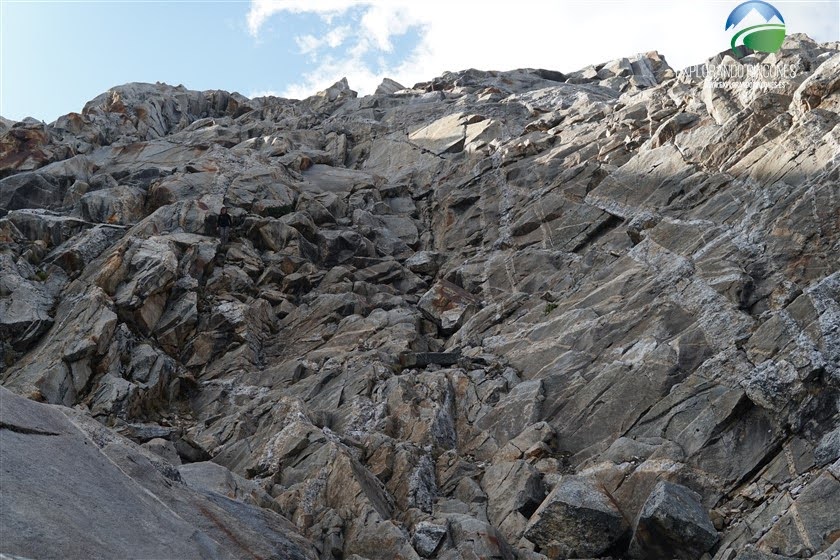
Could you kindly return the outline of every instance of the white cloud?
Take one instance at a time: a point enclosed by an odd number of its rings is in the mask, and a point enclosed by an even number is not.
[[[500,70],[527,67],[574,71],[584,66],[657,49],[677,69],[700,62],[728,48],[731,35],[723,29],[729,10],[738,2],[678,2],[659,0],[629,2],[617,0],[583,1],[532,0],[471,2],[460,0],[311,0],[304,2],[284,0],[252,0],[247,24],[255,37],[268,18],[279,13],[318,15],[328,29],[322,37],[306,36],[297,38],[300,49],[317,60],[317,66],[282,93],[289,97],[305,97],[346,76],[352,88],[363,94],[371,93],[384,76],[392,78],[407,86],[436,77],[445,71],[472,68]],[[837,39],[837,6],[823,2],[776,2],[787,22],[789,32],[806,32],[824,41]],[[419,32],[419,42],[398,63],[383,64],[383,55],[394,53],[394,39],[411,30]],[[323,49],[343,46],[347,50],[338,57],[333,51],[326,56]],[[826,20],[835,22],[826,37]]]
[[[298,45],[301,54],[315,54],[319,50],[326,47],[334,49],[342,45],[350,34],[350,28],[347,26],[340,26],[332,29],[322,37],[316,37],[310,34],[295,37],[296,44]]]
[[[430,13],[422,11],[415,13],[406,6],[401,6],[399,2],[392,2],[387,4],[370,4],[361,20],[362,27],[365,33],[372,38],[378,49],[387,52],[392,51],[391,37],[401,35],[407,32],[410,27],[430,23],[423,18]]]
[[[260,28],[267,19],[276,13],[288,12],[293,13],[313,13],[318,14],[328,19],[333,15],[342,13],[354,6],[365,4],[364,0],[308,0],[304,3],[297,0],[252,0],[247,18],[248,27],[251,34],[256,36]]]
[[[327,45],[331,48],[336,48],[342,44],[346,39],[349,33],[349,27],[340,27],[330,31],[325,37]]]
[[[299,48],[301,54],[309,54],[318,49],[322,45],[322,40],[310,34],[295,37],[295,40]]]

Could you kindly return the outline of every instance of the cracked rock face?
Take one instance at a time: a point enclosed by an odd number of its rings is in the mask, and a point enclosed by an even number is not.
[[[840,434],[840,47],[793,34],[776,55],[716,56],[715,65],[791,65],[798,70],[781,89],[713,88],[711,79],[676,71],[656,52],[570,71],[451,72],[408,88],[387,79],[372,96],[358,97],[345,81],[302,101],[146,84],[120,85],[53,123],[0,121],[0,423],[2,553],[17,557],[122,557],[439,559],[674,558],[829,558],[839,550]],[[234,221],[230,241],[222,247],[215,226],[222,205]]]

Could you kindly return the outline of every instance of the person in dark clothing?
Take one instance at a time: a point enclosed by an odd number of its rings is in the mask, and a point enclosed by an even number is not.
[[[230,228],[232,223],[231,217],[227,212],[227,207],[222,207],[217,220],[217,228],[218,228],[222,245],[226,245],[228,241]]]

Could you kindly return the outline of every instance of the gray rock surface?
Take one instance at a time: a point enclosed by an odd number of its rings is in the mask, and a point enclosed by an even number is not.
[[[112,434],[89,433],[74,424],[74,415],[65,416],[59,408],[33,402],[0,388],[0,444],[3,450],[3,499],[0,506],[4,521],[0,528],[0,541],[7,555],[35,558],[238,558],[245,554],[301,559],[316,558],[315,552],[280,515],[214,495],[193,492],[184,485],[174,468],[162,462],[154,462],[135,445]],[[61,483],[56,480],[57,473],[61,473]]]
[[[121,556],[119,545],[164,527],[138,545],[138,554],[169,546],[185,556],[246,556],[270,557],[289,543],[305,558],[547,558],[573,554],[627,556],[635,521],[637,547],[679,546],[693,555],[720,535],[708,555],[725,560],[743,553],[821,558],[836,551],[837,431],[840,426],[840,198],[840,92],[837,88],[838,45],[791,34],[778,53],[720,53],[707,64],[794,68],[780,88],[748,87],[670,68],[656,51],[570,70],[453,71],[408,88],[385,80],[377,94],[359,98],[345,79],[307,99],[247,98],[234,93],[135,83],[114,88],[53,123],[0,121],[0,385],[37,403],[38,416],[63,427],[59,437],[2,429],[3,487],[41,497],[2,517],[17,535],[6,555],[47,558],[56,547],[101,539],[103,556]],[[645,537],[661,510],[679,527],[696,527],[700,533]],[[215,219],[224,204],[234,219],[230,242],[220,247]],[[97,472],[115,493],[108,505],[86,477]],[[44,479],[60,455],[65,480]],[[662,494],[665,482],[695,491]],[[668,509],[678,494],[688,506]],[[121,521],[136,516],[141,532]]]
[[[603,490],[590,481],[580,477],[564,477],[560,483],[545,499],[533,515],[524,533],[525,538],[539,546],[541,551],[550,558],[595,557],[607,554],[613,550],[617,550],[621,540],[626,538],[629,526],[611,497]]]
[[[677,558],[685,560],[697,560],[714,546],[718,539],[718,535],[707,514],[700,503],[700,495],[680,485],[662,481],[656,485],[644,505],[635,524],[633,535],[629,550],[632,558]]]
[[[422,521],[415,526],[412,540],[412,544],[419,555],[426,558],[432,558],[447,534],[447,529],[445,525],[441,525],[426,521]]]
[[[384,78],[383,80],[375,90],[375,94],[392,94],[400,90],[405,89],[402,85],[395,81],[389,78]]]
[[[482,487],[487,496],[487,508],[488,518],[502,533],[509,542],[517,542],[524,532],[529,518],[542,502],[545,494],[539,471],[525,461],[519,460],[507,463],[498,463],[488,467],[482,479]]]

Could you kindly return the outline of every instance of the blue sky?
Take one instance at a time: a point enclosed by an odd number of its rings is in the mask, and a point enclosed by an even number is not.
[[[192,1],[56,1],[0,0],[0,115],[17,120],[30,116],[50,122],[62,114],[81,110],[86,101],[116,85],[134,81],[182,84],[191,89],[223,89],[251,96],[269,93],[291,97],[304,97],[346,76],[354,89],[369,94],[386,75],[408,86],[452,70],[471,68],[505,70],[520,67],[541,67],[570,72],[588,64],[658,49],[676,69],[695,64],[727,48],[729,35],[723,28],[727,15],[740,2],[683,0],[593,1],[528,0],[510,1],[425,0],[253,0],[208,2]],[[789,32],[804,32],[821,41],[840,40],[840,0],[772,2],[784,16]]]

